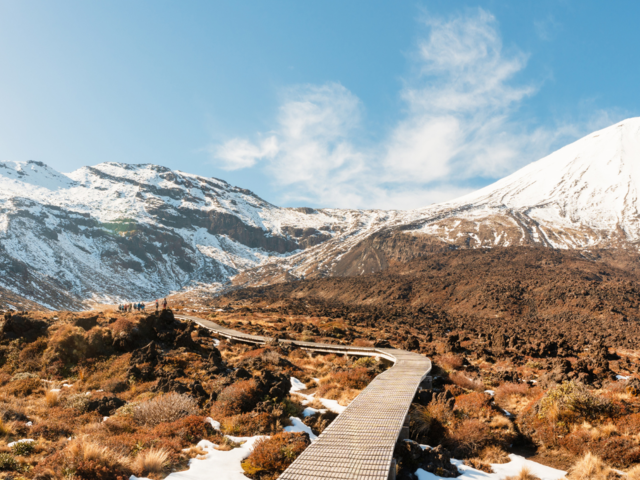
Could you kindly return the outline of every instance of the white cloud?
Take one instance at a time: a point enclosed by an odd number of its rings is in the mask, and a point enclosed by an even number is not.
[[[445,201],[468,192],[467,182],[475,178],[497,178],[547,154],[560,139],[577,137],[576,132],[587,133],[584,127],[568,124],[551,128],[529,128],[514,121],[512,115],[525,99],[536,93],[533,85],[516,85],[512,78],[526,67],[527,55],[516,50],[505,53],[495,17],[480,9],[473,12],[446,19],[430,17],[424,21],[426,35],[418,43],[413,59],[414,75],[406,80],[399,95],[406,107],[401,118],[382,140],[365,143],[361,123],[363,108],[359,99],[345,87],[337,83],[297,86],[286,91],[272,132],[267,139],[256,143],[243,139],[233,139],[211,149],[214,159],[228,169],[253,168],[258,162],[274,183],[283,187],[280,202],[352,208],[418,208],[434,202]]]
[[[210,148],[212,155],[221,162],[220,167],[226,170],[234,170],[246,168],[254,166],[259,160],[267,158],[273,158],[278,152],[278,143],[275,135],[263,140],[258,146],[245,139],[235,138],[229,140],[218,146]]]

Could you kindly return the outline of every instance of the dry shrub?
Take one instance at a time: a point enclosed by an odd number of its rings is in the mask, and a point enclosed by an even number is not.
[[[22,378],[11,382],[3,388],[3,393],[22,398],[27,397],[33,394],[44,393],[44,389],[40,380],[32,377],[25,378]]]
[[[279,430],[281,430],[283,426],[278,418],[268,413],[245,413],[224,418],[221,422],[221,428],[224,433],[235,436],[250,436],[272,434]]]
[[[626,415],[619,418],[616,422],[616,426],[619,432],[625,435],[635,435],[640,434],[640,413],[635,413]]]
[[[594,455],[590,452],[587,452],[584,456],[579,459],[570,469],[567,476],[568,480],[606,480],[608,477],[611,470],[598,456]]]
[[[136,458],[133,465],[134,470],[137,471],[139,475],[147,475],[151,473],[159,474],[166,470],[170,467],[170,453],[164,449],[159,449],[151,448],[153,449],[146,450],[139,453]]]
[[[333,374],[332,377],[337,384],[348,388],[357,389],[364,389],[370,383],[373,378],[373,376],[366,367],[358,367]]]
[[[87,350],[88,356],[93,357],[106,354],[110,352],[113,341],[113,336],[110,329],[103,327],[95,327],[85,333],[85,341],[87,345]]]
[[[475,419],[469,419],[463,421],[451,428],[445,442],[455,458],[468,458],[477,456],[482,449],[493,441],[489,427],[485,424]]]
[[[118,454],[106,447],[102,446],[83,438],[71,440],[64,452],[65,458],[66,468],[74,473],[79,478],[94,480],[110,480],[122,476],[129,476],[132,472],[127,458]]]
[[[57,406],[60,402],[60,392],[58,391],[52,390],[48,390],[45,394],[45,402],[48,407],[53,407]]]
[[[508,382],[498,386],[495,390],[495,399],[498,404],[508,401],[512,397],[527,397],[530,393],[531,388],[525,383],[518,383]]]
[[[431,417],[438,421],[438,422],[444,426],[448,426],[452,423],[454,419],[454,415],[453,410],[451,404],[447,400],[442,397],[438,398],[434,398],[427,407],[427,409]]]
[[[455,409],[458,414],[462,414],[462,416],[474,418],[484,418],[490,416],[492,410],[490,404],[492,399],[488,394],[477,392],[470,393],[458,396],[455,401]]]
[[[30,438],[43,438],[50,441],[55,441],[62,437],[68,437],[72,435],[72,429],[67,425],[54,418],[42,421],[41,421],[32,426],[29,432]]]
[[[191,397],[187,395],[183,395],[172,392],[155,398],[139,405],[135,407],[133,417],[138,424],[149,426],[154,426],[164,422],[172,422],[184,417],[198,414],[198,403]]]
[[[204,439],[210,439],[216,435],[211,426],[205,421],[205,417],[200,416],[190,415],[169,423],[162,423],[153,428],[153,435],[159,438],[175,438],[179,440],[181,445],[185,447]]]
[[[225,388],[221,391],[213,405],[211,414],[213,418],[220,418],[248,412],[256,405],[259,400],[259,393],[256,381],[252,379],[237,382]]]
[[[66,324],[59,327],[51,337],[48,342],[48,347],[43,356],[44,360],[49,363],[59,361],[65,364],[72,363],[76,363],[85,358],[87,349],[87,345],[84,337],[85,331],[81,328]]]
[[[640,465],[636,465],[631,469],[627,472],[626,480],[640,480]]]
[[[529,469],[525,466],[521,470],[517,476],[512,477],[508,477],[504,480],[541,480],[537,477],[531,473]]]
[[[444,354],[437,358],[437,364],[443,367],[445,370],[450,371],[457,370],[462,368],[464,363],[462,358],[456,355],[452,354]]]
[[[135,327],[135,323],[129,319],[123,318],[119,318],[114,323],[109,326],[114,336],[118,336],[123,334],[127,335],[131,333]]]
[[[509,463],[511,460],[507,452],[499,446],[495,445],[491,445],[482,450],[480,457],[485,461],[491,464],[502,464]]]
[[[484,385],[481,380],[471,379],[467,377],[467,376],[460,372],[455,372],[449,375],[449,379],[456,385],[465,389],[470,390],[481,392],[485,390]]]
[[[591,419],[611,415],[614,411],[614,406],[611,400],[600,397],[592,393],[582,384],[571,381],[562,384],[548,390],[544,396],[540,401],[539,408],[539,415],[557,420],[568,415],[574,414],[581,418]]]
[[[8,436],[13,434],[11,427],[4,422],[0,416],[0,437]]]
[[[185,452],[189,458],[195,458],[199,456],[202,456],[207,454],[206,450],[202,449],[200,446],[196,445],[197,446],[192,446],[187,450],[185,450]]]
[[[283,432],[266,439],[259,439],[255,444],[254,448],[248,457],[241,463],[246,476],[254,479],[265,480],[275,480],[298,456],[310,443],[307,435],[299,433],[289,433]]]
[[[473,468],[490,474],[493,473],[493,469],[489,463],[483,459],[477,458],[471,458],[464,461],[464,464]]]
[[[591,430],[584,428],[580,428],[560,440],[560,445],[575,455],[585,455],[589,453],[604,461],[619,467],[625,467],[632,464],[640,462],[640,446],[636,438],[614,435],[605,437],[598,433],[594,435]]]

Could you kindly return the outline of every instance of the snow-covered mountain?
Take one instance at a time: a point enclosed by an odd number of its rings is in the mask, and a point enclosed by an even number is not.
[[[367,228],[379,216],[387,216],[386,212],[278,208],[250,192],[216,179],[200,177],[154,165],[134,165],[107,163],[82,168],[65,176],[40,162],[29,161],[24,163],[10,162],[0,163],[0,286],[47,306],[58,308],[79,308],[88,301],[101,302],[155,298],[179,289],[200,284],[220,284],[242,271],[278,258],[284,258],[311,246]]]
[[[237,283],[258,284],[265,278],[277,278],[275,270],[287,271],[291,278],[306,275],[339,275],[370,272],[384,268],[393,260],[405,260],[432,252],[445,245],[458,248],[485,248],[515,245],[535,245],[566,249],[613,248],[637,248],[640,243],[640,118],[632,118],[591,134],[487,187],[455,200],[392,216],[383,227],[354,235],[348,244],[330,240],[315,248],[280,259],[236,277]]]
[[[90,302],[149,299],[182,289],[216,289],[231,281],[237,285],[251,285],[322,275],[349,275],[384,269],[392,260],[405,260],[445,245],[470,248],[536,244],[556,248],[638,247],[640,239],[639,195],[640,187],[640,119],[634,118],[595,132],[487,187],[457,200],[410,211],[295,209],[276,207],[250,192],[217,179],[201,177],[153,165],[101,164],[62,175],[40,162],[0,162],[0,288],[53,308],[80,308]]]

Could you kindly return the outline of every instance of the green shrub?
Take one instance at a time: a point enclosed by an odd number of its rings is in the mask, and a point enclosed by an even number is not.
[[[592,393],[582,384],[573,381],[569,381],[550,389],[540,401],[538,413],[539,417],[545,417],[551,413],[557,416],[557,412],[571,412],[587,419],[594,419],[603,416],[610,416],[614,410],[614,406],[611,400],[597,396]]]
[[[19,442],[14,443],[11,448],[14,455],[22,456],[26,456],[30,455],[33,451],[35,447],[35,442],[21,441],[17,441]]]
[[[0,453],[0,471],[17,471],[19,466],[16,460],[13,455],[6,453]]]

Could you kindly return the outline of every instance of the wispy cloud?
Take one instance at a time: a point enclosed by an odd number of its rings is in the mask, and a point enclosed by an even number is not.
[[[561,24],[557,21],[553,15],[549,15],[543,19],[539,19],[534,21],[534,28],[536,33],[541,40],[547,41],[551,41],[555,38],[557,34],[561,29]]]
[[[434,202],[448,200],[468,192],[470,179],[500,177],[547,153],[560,138],[574,138],[581,127],[571,124],[532,128],[514,121],[513,114],[525,99],[536,93],[538,86],[514,83],[514,76],[525,68],[528,55],[516,50],[505,52],[495,17],[482,9],[445,19],[428,17],[424,20],[425,34],[417,43],[413,57],[413,73],[399,93],[405,107],[401,118],[382,140],[373,144],[364,142],[361,120],[364,109],[359,98],[339,83],[295,86],[286,91],[272,131],[253,142],[243,138],[236,138],[211,148],[213,160],[225,169],[262,168],[285,193],[279,201],[341,207],[368,208],[418,208]]]

